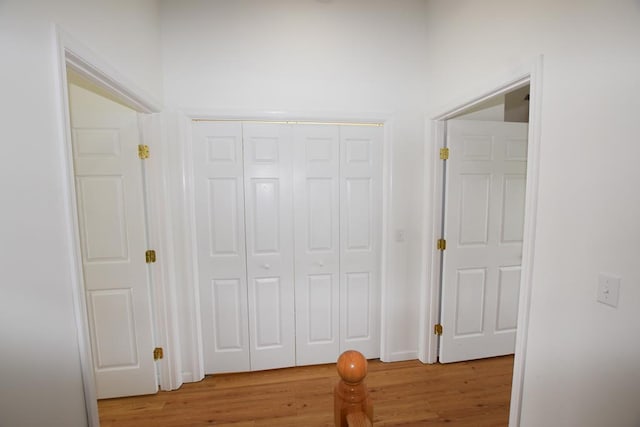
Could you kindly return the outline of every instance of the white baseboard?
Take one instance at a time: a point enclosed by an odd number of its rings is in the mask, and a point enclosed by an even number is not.
[[[416,350],[412,350],[410,351],[406,351],[394,352],[389,355],[389,357],[381,361],[385,362],[394,362],[412,360],[418,359],[418,355]]]

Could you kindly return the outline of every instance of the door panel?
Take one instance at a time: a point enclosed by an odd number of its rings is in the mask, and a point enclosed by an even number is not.
[[[218,353],[243,354],[246,349],[246,339],[244,338],[246,326],[246,301],[242,281],[238,279],[222,280],[215,280],[211,280],[212,286],[211,294],[212,300],[210,305],[213,309],[213,324],[214,330],[212,336],[214,340],[214,352],[212,364],[215,371],[216,367],[223,370],[222,363],[217,362],[215,355]],[[223,362],[226,357],[219,361]]]
[[[370,273],[347,273],[346,278],[346,312],[347,317],[346,322],[346,332],[345,334],[346,340],[369,339],[371,335],[370,326],[370,320],[372,320],[370,314],[371,288]]]
[[[336,126],[305,125],[293,127],[294,149],[295,257],[296,307],[296,365],[303,365],[335,362],[339,354],[339,267],[339,132]]]
[[[243,128],[245,183],[245,212],[247,240],[247,275],[249,286],[248,295],[251,369],[256,370],[276,368],[295,365],[295,337],[293,247],[292,163],[291,126],[276,124],[245,124]]]
[[[517,325],[517,320],[521,270],[521,266],[506,266],[499,269],[498,296],[498,301],[496,327],[496,331],[506,331],[515,330]]]
[[[445,235],[447,246],[444,255],[442,287],[442,319],[443,331],[440,348],[440,361],[444,363],[513,353],[515,348],[515,336],[520,278],[520,269],[524,216],[527,124],[520,123],[484,122],[454,120],[447,123],[447,145],[451,151],[447,163],[445,213]]]
[[[156,393],[158,387],[153,352],[150,288],[148,268],[145,262],[146,240],[142,165],[137,153],[139,134],[137,113],[80,87],[70,84],[69,91],[79,229],[89,326],[98,399]]]
[[[239,182],[240,178],[214,178],[207,180],[209,209],[208,216],[209,242],[210,256],[222,256],[227,255],[236,257],[239,256],[239,249],[243,246],[239,241],[239,237],[244,233],[239,229],[244,225],[238,221],[242,214],[238,209],[239,205],[242,201],[242,194],[238,194]]]
[[[193,127],[194,181],[196,208],[196,225],[198,252],[198,265],[205,373],[237,372],[250,370],[245,239],[244,214],[244,177],[242,135],[241,123],[225,122],[196,122]]]
[[[272,179],[250,178],[250,187],[248,200],[251,205],[248,210],[255,214],[250,215],[253,221],[250,228],[252,231],[248,239],[254,243],[250,247],[254,256],[260,254],[272,254],[276,256],[280,254],[280,230],[281,226],[280,209],[280,179]]]
[[[76,179],[79,210],[81,217],[80,225],[81,229],[83,261],[87,263],[103,261],[125,261],[129,258],[127,236],[127,229],[124,196],[124,184],[122,176],[78,176]]]
[[[359,351],[368,358],[378,358],[380,350],[379,345],[380,259],[381,167],[382,127],[340,126],[340,255],[340,351],[351,349]]]
[[[131,289],[110,289],[104,290],[89,291],[88,296],[90,308],[92,315],[89,321],[91,328],[95,332],[96,350],[96,363],[99,369],[114,369],[135,367],[139,360],[137,351],[132,292]]]

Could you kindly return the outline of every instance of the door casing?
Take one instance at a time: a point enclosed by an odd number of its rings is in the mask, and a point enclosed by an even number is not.
[[[56,61],[55,75],[58,89],[58,100],[57,105],[60,127],[60,140],[64,145],[63,149],[64,157],[60,159],[65,175],[63,184],[67,242],[72,254],[70,261],[71,282],[78,340],[79,356],[82,373],[85,404],[88,426],[99,426],[99,420],[89,332],[86,301],[84,295],[84,281],[83,276],[73,168],[72,145],[67,75],[67,69],[71,69],[76,73],[102,89],[111,96],[137,112],[149,115],[161,111],[160,104],[150,96],[130,82],[96,54],[58,26],[54,25]],[[154,327],[158,336],[167,336],[170,330],[167,326],[176,319],[175,307],[163,296],[170,295],[172,285],[165,274],[155,274],[151,285],[158,314],[154,320]],[[166,390],[180,387],[171,374],[179,363],[179,358],[170,356],[179,352],[170,347],[176,340],[170,340],[165,349],[165,358],[159,363],[161,388]],[[162,230],[168,227],[161,217],[149,222],[150,235],[163,235]],[[155,242],[157,251],[166,253],[167,243],[163,238]],[[159,174],[159,183],[163,182],[160,168],[155,168],[150,177],[152,181]],[[157,196],[151,198],[152,204],[160,203]],[[155,195],[163,190],[150,188]],[[161,270],[172,268],[168,265]]]
[[[530,84],[530,110],[528,140],[525,211],[521,284],[519,301],[518,320],[510,412],[510,425],[519,426],[522,399],[532,283],[532,274],[534,262],[537,209],[541,120],[541,105],[543,56],[539,55],[519,69],[487,86],[488,89],[479,90],[473,95],[426,119],[424,192],[423,203],[423,230],[419,317],[420,323],[418,348],[419,358],[423,363],[436,363],[438,352],[438,336],[434,334],[434,327],[440,320],[440,282],[441,268],[440,253],[435,246],[442,230],[443,164],[439,157],[439,149],[445,146],[445,131],[446,121],[464,110],[477,105],[495,96],[503,94],[520,87]]]

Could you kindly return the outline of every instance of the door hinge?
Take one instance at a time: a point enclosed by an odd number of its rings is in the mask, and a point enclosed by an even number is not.
[[[153,351],[153,355],[154,361],[156,361],[162,359],[163,359],[163,348],[161,347],[156,347]]]
[[[437,244],[437,249],[440,250],[444,251],[446,248],[446,240],[444,239],[438,239]]]
[[[435,324],[434,327],[434,334],[440,336],[443,334],[443,328],[441,324]]]
[[[145,253],[145,257],[146,263],[155,263],[156,261],[156,254],[155,250],[147,250]]]
[[[443,160],[448,160],[449,156],[449,148],[444,147],[446,148],[440,148],[440,159]]]
[[[149,158],[150,153],[149,150],[149,146],[147,145],[142,144],[138,145],[138,155],[140,159],[145,159]]]

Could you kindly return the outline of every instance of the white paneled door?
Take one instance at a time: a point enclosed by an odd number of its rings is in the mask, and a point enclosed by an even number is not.
[[[381,127],[237,122],[195,122],[193,139],[198,253],[206,373],[267,369],[289,366],[334,362],[342,351],[355,348],[371,358],[379,356],[380,153],[383,132]]]
[[[74,85],[69,85],[74,168],[76,187],[78,220],[92,351],[98,398],[105,398],[156,393],[158,387],[153,355],[152,323],[148,268],[145,262],[146,238],[142,165],[137,153],[139,141],[138,119],[136,112]]]
[[[336,356],[340,351],[339,313],[340,295],[340,231],[339,227],[340,205],[340,139],[338,126],[306,125],[294,127],[294,140],[295,248],[296,346],[297,365],[305,365],[335,362]]]
[[[378,358],[380,350],[379,338],[380,270],[381,222],[381,163],[382,127],[341,126],[340,131],[340,280],[340,351],[351,349],[359,351],[367,358]]]
[[[446,249],[443,256],[442,301],[441,321],[443,329],[440,345],[439,361],[445,363],[514,353],[520,283],[524,213],[527,146],[527,124],[453,120],[447,122],[447,144],[449,151],[446,172],[445,227]]]
[[[291,127],[279,124],[257,123],[243,124],[245,190],[245,211],[249,322],[251,370],[261,370],[295,365],[295,342],[293,240],[292,171],[292,150]]]
[[[250,371],[247,287],[245,239],[244,198],[244,169],[242,135],[242,125],[238,122],[201,122],[193,126],[194,181],[199,283],[205,368],[205,373]]]

